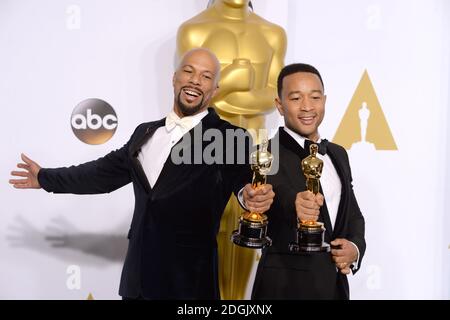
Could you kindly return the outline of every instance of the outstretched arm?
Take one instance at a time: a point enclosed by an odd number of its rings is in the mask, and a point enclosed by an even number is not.
[[[12,179],[9,181],[15,188],[22,189],[37,189],[42,188],[49,192],[58,193],[91,194],[108,193],[117,189],[129,183],[131,179],[129,163],[127,151],[128,147],[126,145],[120,149],[112,152],[102,158],[75,166],[48,169],[42,168],[35,162],[23,154],[21,156],[24,163],[19,163],[17,166],[25,171],[12,171],[11,174],[21,179]]]

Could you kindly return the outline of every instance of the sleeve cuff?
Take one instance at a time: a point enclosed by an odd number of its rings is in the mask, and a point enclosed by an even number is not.
[[[38,182],[42,189],[43,189],[47,192],[52,192],[51,188],[50,187],[47,183],[46,176],[45,178],[46,171],[49,169],[41,168],[38,173],[37,178]]]
[[[350,241],[351,244],[356,248],[357,252],[357,257],[355,262],[353,263],[351,268],[353,272],[356,272],[359,268],[360,252],[358,247],[354,242]]]
[[[243,193],[244,187],[243,188],[242,187],[238,193],[238,196],[237,197],[238,201],[242,208],[246,209],[244,210],[248,210],[248,209],[245,205],[243,197]],[[358,252],[359,254],[359,251]],[[359,258],[359,255],[358,256]]]

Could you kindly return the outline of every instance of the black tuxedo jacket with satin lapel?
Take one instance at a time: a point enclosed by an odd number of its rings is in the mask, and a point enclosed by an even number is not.
[[[275,194],[274,202],[267,214],[269,220],[268,229],[268,235],[273,241],[273,246],[264,249],[258,267],[252,294],[252,299],[349,299],[349,288],[346,276],[337,272],[330,253],[291,253],[288,248],[289,243],[295,240],[296,230],[296,216],[295,201],[297,193],[306,190],[305,179],[301,167],[301,160],[310,155],[290,135],[280,128],[275,138],[270,143],[275,157],[274,161],[278,161],[279,169],[277,173],[268,176],[268,183],[272,183]],[[335,238],[345,238],[355,243],[358,247],[360,253],[359,264],[365,252],[365,223],[354,194],[350,167],[347,153],[343,147],[333,143],[328,143],[328,153],[339,175],[342,185],[341,198],[334,230],[325,205],[321,208],[319,221],[323,221],[326,229],[324,240],[328,243]],[[279,140],[279,153],[277,158],[276,150],[273,141]]]
[[[131,298],[141,297],[149,299],[220,299],[218,284],[218,264],[216,236],[219,228],[221,216],[232,192],[237,193],[245,184],[250,182],[252,175],[246,155],[244,164],[174,164],[169,156],[153,188],[151,188],[137,156],[142,146],[166,120],[161,120],[139,125],[127,143],[121,148],[97,160],[66,168],[48,169],[41,169],[38,176],[41,186],[47,191],[57,193],[91,194],[108,193],[132,182],[135,195],[135,207],[130,230],[128,235],[129,245],[122,273],[119,295]],[[201,121],[203,131],[213,128],[217,129],[225,136],[225,129],[237,130],[236,127],[220,119],[213,109],[209,108],[208,113]],[[194,128],[186,134],[192,138],[187,147],[194,148]],[[236,157],[236,150],[230,150],[225,144],[224,153],[233,151]],[[201,143],[202,151],[210,143],[206,141]],[[236,149],[236,144],[231,144],[232,149]]]

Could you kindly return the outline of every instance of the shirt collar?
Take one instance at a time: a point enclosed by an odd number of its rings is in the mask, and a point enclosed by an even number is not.
[[[208,113],[208,109],[205,109],[205,110],[196,114],[191,116],[186,116],[182,118],[190,118],[191,122],[190,127],[185,130],[186,132],[191,130],[193,128],[200,123],[200,122]],[[169,113],[173,118],[177,119],[181,119],[173,110]]]
[[[304,137],[297,133],[285,126],[284,128],[283,126],[283,130],[291,136],[304,150],[305,140],[308,139]],[[317,143],[320,143],[322,139],[320,138],[320,134]]]

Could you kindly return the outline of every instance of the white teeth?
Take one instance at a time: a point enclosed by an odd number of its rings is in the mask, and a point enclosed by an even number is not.
[[[200,95],[198,93],[190,90],[184,90],[186,94],[187,93],[189,95],[197,97]]]

